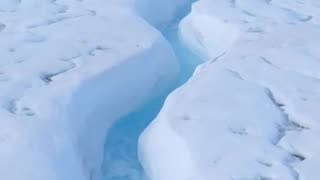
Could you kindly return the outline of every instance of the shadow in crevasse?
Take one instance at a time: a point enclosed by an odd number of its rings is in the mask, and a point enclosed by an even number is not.
[[[180,65],[181,69],[179,77],[172,87],[168,87],[169,90],[159,97],[157,97],[145,104],[138,110],[117,121],[112,127],[109,132],[105,144],[104,160],[102,169],[103,173],[103,180],[145,180],[145,175],[143,169],[138,159],[137,149],[139,136],[152,120],[154,120],[161,108],[167,96],[174,90],[186,82],[192,75],[197,65],[201,63],[200,59],[185,48],[178,38],[177,26],[182,17],[189,13],[190,9],[188,9],[180,14],[182,15],[168,28],[162,32],[169,42],[174,50]]]

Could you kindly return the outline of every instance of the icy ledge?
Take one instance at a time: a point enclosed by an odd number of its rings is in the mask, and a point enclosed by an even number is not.
[[[201,0],[194,4],[192,11],[180,24],[180,38],[192,51],[202,56],[205,63],[199,67],[191,79],[183,86],[170,95],[159,115],[140,137],[139,148],[141,161],[150,179],[155,180],[206,180],[210,179],[229,180],[253,179],[266,180],[315,180],[319,174],[317,169],[320,165],[320,147],[316,140],[320,135],[319,123],[320,111],[320,73],[320,54],[318,50],[320,45],[319,14],[319,3],[315,1],[306,1],[302,3],[295,1],[235,1]]]
[[[114,121],[138,108],[142,104],[166,90],[176,78],[179,70],[173,51],[168,43],[159,32],[138,16],[131,1],[74,1],[70,0],[62,1],[45,1],[41,0],[23,1],[14,1],[6,0],[0,3],[1,20],[0,25],[0,114],[1,120],[0,143],[0,178],[6,180],[68,180],[72,179],[81,180],[96,179],[100,174],[105,136],[109,128]]]

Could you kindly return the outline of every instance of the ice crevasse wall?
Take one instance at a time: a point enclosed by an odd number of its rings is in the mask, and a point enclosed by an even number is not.
[[[190,50],[202,57],[205,63],[199,66],[191,79],[168,97],[159,115],[144,132],[140,137],[139,146],[140,159],[149,178],[153,180],[206,180],[210,179],[229,180],[254,179],[301,180],[316,180],[318,176],[318,170],[320,159],[320,147],[316,142],[320,134],[319,123],[320,83],[319,79],[320,59],[319,47],[320,43],[319,2],[315,1],[288,1],[284,0],[270,1],[251,0],[245,1],[200,0],[193,4],[191,13],[186,16],[179,24],[179,37]]]
[[[164,27],[173,19],[179,5],[166,0],[156,6],[166,5],[167,12],[151,15],[157,18],[146,21],[140,15],[149,13],[143,8],[154,8],[148,6],[144,6],[144,2],[125,0],[120,1],[116,0],[105,1],[101,0],[86,1],[60,0],[38,0],[24,1],[6,0],[0,2],[0,108],[1,123],[0,142],[0,169],[1,179],[10,180],[44,180],[67,180],[71,179],[83,180],[99,178],[105,135],[114,121],[138,108],[142,104],[166,90],[175,79],[179,71],[179,67],[169,44],[155,27]]]
[[[146,172],[152,180],[250,179],[313,180],[320,162],[320,148],[315,142],[319,134],[318,109],[320,100],[319,69],[319,3],[314,0],[304,1],[262,1],[258,0],[240,1],[200,0],[194,4],[191,12],[179,25],[180,39],[195,53],[201,56],[205,63],[199,67],[188,83],[170,95],[159,115],[141,136],[139,144],[140,158]],[[175,17],[180,9],[190,5],[191,1],[183,0],[148,1],[144,0],[77,1],[73,0],[32,0],[28,1],[5,0],[0,2],[0,114],[1,118],[0,147],[0,177],[7,180],[31,179],[36,180],[67,180],[71,179],[84,180],[98,178],[101,164],[104,138],[112,122],[130,112],[165,89],[173,81],[179,70],[172,49],[157,29],[164,29]]]

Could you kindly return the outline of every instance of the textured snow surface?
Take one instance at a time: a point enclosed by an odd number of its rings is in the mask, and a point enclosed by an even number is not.
[[[191,51],[202,58],[203,62],[188,82],[169,96],[158,116],[144,132],[139,141],[139,157],[149,180],[318,180],[320,163],[320,146],[317,142],[320,132],[320,1],[313,0],[200,0],[193,4],[191,12],[178,24],[179,40],[174,39],[169,43],[160,32],[176,23],[188,11],[193,0],[0,0],[0,180],[98,180],[101,176],[102,161],[111,157],[103,157],[106,135],[116,120],[139,117],[127,115],[137,110],[154,98],[166,92],[177,79],[180,68],[173,52],[187,56],[183,49],[173,48],[169,44],[184,44]],[[113,177],[127,172],[121,169],[106,175]],[[142,113],[154,117],[151,104],[149,110]],[[135,130],[131,129],[127,133],[136,139]],[[190,74],[191,69],[179,75]],[[131,165],[126,164],[115,167],[126,167]],[[120,154],[127,151],[121,148]],[[111,169],[113,164],[106,164]],[[185,60],[194,59],[188,56]],[[112,152],[117,149],[106,149]]]
[[[320,28],[319,24],[320,10],[319,2],[315,0],[294,1],[278,0],[273,1],[257,0],[242,1],[238,0],[201,0],[193,4],[192,11],[179,25],[180,39],[194,52],[203,58],[204,64],[198,67],[192,78],[182,87],[170,95],[161,112],[151,125],[147,128],[140,138],[140,158],[149,177],[153,180],[206,180],[210,179],[229,180],[315,180],[319,179],[320,155],[320,144],[316,142],[320,134]]]
[[[5,180],[86,180],[98,177],[103,158],[103,147],[106,133],[113,121],[136,109],[151,98],[163,92],[175,78],[179,70],[172,49],[160,33],[139,16],[135,9],[135,1],[125,0],[81,0],[0,0],[0,179]]]

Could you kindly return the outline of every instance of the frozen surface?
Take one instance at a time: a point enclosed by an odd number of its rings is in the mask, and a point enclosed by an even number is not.
[[[126,0],[90,0],[79,1],[75,0],[1,0],[0,5],[0,179],[7,180],[90,180],[99,177],[103,156],[105,135],[114,121],[137,109],[142,104],[165,91],[176,78],[179,68],[172,50],[168,43],[159,32],[137,14],[134,1]]]
[[[316,0],[200,0],[191,6],[192,0],[0,0],[0,180],[98,180],[102,178],[109,180],[210,180],[318,180],[320,163],[320,146],[317,142],[320,132],[320,50],[320,3]],[[171,90],[187,81],[197,64],[195,60],[199,55],[203,62],[186,84],[169,95],[159,115],[157,115],[167,94]],[[139,140],[139,158],[146,173],[145,177],[136,152],[138,135],[155,116],[155,120],[145,130]],[[180,23],[180,18],[188,14]],[[176,56],[181,61],[179,66]]]
[[[193,5],[192,11],[179,25],[179,37],[192,51],[202,57],[204,64],[198,67],[192,78],[183,86],[170,95],[160,113],[154,121],[144,132],[140,138],[139,146],[140,158],[149,178],[153,180],[206,180],[210,179],[231,180],[257,179],[262,180],[317,180],[319,176],[318,168],[320,164],[320,146],[316,139],[320,136],[320,109],[320,48],[319,2],[315,0],[297,1],[291,1],[279,0],[275,1],[253,0],[244,1],[200,0]]]

